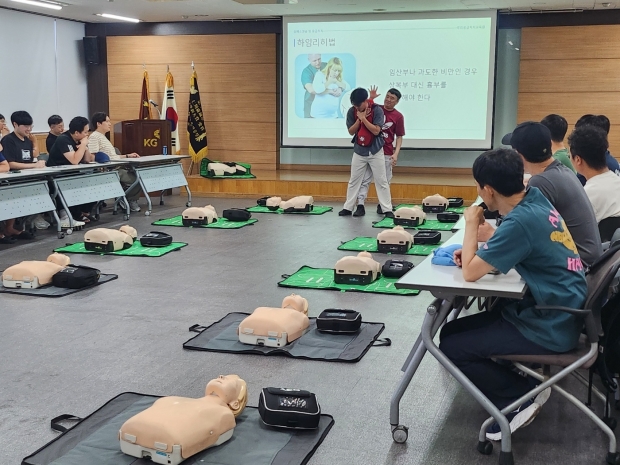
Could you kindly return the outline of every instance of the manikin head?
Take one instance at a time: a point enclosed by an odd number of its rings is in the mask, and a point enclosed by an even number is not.
[[[473,173],[478,193],[490,211],[498,210],[503,213],[499,208],[503,198],[508,198],[523,192],[525,188],[523,184],[524,167],[522,158],[515,150],[503,148],[499,148],[482,153],[476,160],[473,165]]]
[[[308,54],[308,60],[313,67],[320,70],[321,66],[321,54]]]
[[[60,266],[68,266],[70,263],[70,258],[66,255],[58,253],[54,253],[50,255],[49,255],[46,261],[54,263]]]
[[[284,298],[282,304],[282,308],[290,308],[305,314],[306,316],[308,313],[308,303],[306,299],[294,293]]]
[[[220,375],[219,377],[209,382],[206,387],[205,396],[209,396],[212,395],[218,397],[230,407],[235,417],[241,413],[247,404],[247,386],[246,382],[236,375]]]
[[[394,88],[388,90],[384,99],[384,105],[385,109],[389,111],[393,110],[398,103],[402,95],[400,91]]]

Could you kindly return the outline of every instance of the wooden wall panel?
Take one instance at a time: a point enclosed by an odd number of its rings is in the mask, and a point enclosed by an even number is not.
[[[585,114],[605,114],[611,120],[611,130],[609,135],[610,151],[620,156],[620,108],[617,104],[620,98],[620,25],[601,26],[539,27],[522,29],[518,109],[518,121],[534,120],[538,121],[548,114],[556,113],[565,117],[569,124],[568,136],[578,118]]]
[[[620,48],[618,44],[620,40],[620,25],[603,25],[599,26],[539,27],[523,28],[521,42],[521,60],[544,60],[548,61],[559,59],[597,59],[620,58]],[[552,63],[548,64],[552,67]]]
[[[179,121],[181,152],[187,154],[188,142],[186,127],[189,95],[189,82],[192,71],[191,62],[195,64],[209,143],[209,159],[252,163],[254,170],[276,170],[278,135],[276,104],[277,95],[276,34],[236,34],[232,35],[176,36],[123,36],[107,38],[107,50],[110,114],[113,123],[138,117],[144,65],[149,73],[150,98],[161,105],[168,67],[173,75]]]
[[[276,63],[276,43],[275,34],[229,34],[231,35],[139,36],[107,37],[108,55],[108,64],[153,64],[164,63],[171,64],[176,63],[188,65],[193,61],[197,63],[249,63],[260,65]]]

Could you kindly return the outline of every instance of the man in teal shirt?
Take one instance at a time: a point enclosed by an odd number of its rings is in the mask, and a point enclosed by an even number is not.
[[[504,219],[491,238],[479,249],[477,239],[478,227],[485,222],[482,207],[472,206],[465,211],[466,226],[462,250],[455,251],[454,260],[462,268],[464,280],[474,282],[495,269],[504,274],[513,268],[521,275],[528,287],[525,297],[519,301],[501,299],[492,311],[465,317],[446,324],[442,330],[440,348],[483,393],[501,410],[531,390],[539,382],[519,375],[509,367],[492,361],[491,356],[516,354],[525,355],[538,355],[560,353],[573,349],[577,344],[584,322],[573,315],[557,311],[535,309],[536,305],[564,306],[581,309],[585,301],[587,288],[583,267],[574,242],[562,217],[537,188],[531,187],[525,190],[522,182],[524,173],[523,162],[519,154],[513,150],[501,148],[485,152],[476,159],[472,168],[479,195],[490,210],[498,210]],[[531,422],[549,396],[548,389],[507,415],[512,431]],[[501,440],[500,428],[495,422],[487,431],[487,439]]]

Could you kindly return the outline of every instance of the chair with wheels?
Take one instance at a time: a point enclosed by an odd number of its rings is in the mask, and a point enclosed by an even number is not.
[[[576,349],[566,353],[550,355],[515,355],[495,356],[491,358],[509,360],[524,373],[539,380],[541,384],[501,411],[504,416],[528,400],[535,397],[549,387],[561,395],[585,414],[608,436],[609,446],[606,462],[611,465],[620,465],[620,456],[616,449],[616,439],[610,425],[615,427],[613,419],[609,418],[607,405],[605,410],[606,415],[602,420],[585,404],[556,384],[570,374],[574,374],[579,369],[590,369],[597,359],[599,346],[599,337],[602,333],[601,308],[607,299],[610,287],[620,267],[620,244],[616,244],[604,253],[591,267],[586,277],[588,289],[585,305],[583,309],[549,306],[536,306],[541,310],[565,312],[584,318],[585,335],[583,334]],[[486,438],[486,429],[495,420],[491,417],[483,423],[479,435],[478,451],[486,455],[491,454],[493,446]],[[506,456],[500,455],[500,465],[508,465],[513,463],[512,453]],[[543,375],[529,367],[532,363],[543,365]],[[559,368],[558,372],[551,376],[551,366]]]

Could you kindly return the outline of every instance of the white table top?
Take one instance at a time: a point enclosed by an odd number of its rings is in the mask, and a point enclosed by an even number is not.
[[[149,156],[145,156],[138,158],[131,158],[123,159],[123,161],[132,164],[137,164],[135,165],[154,163],[161,164],[165,164],[161,162],[167,162],[171,163],[174,162],[178,162],[182,159],[189,158],[191,157],[188,155],[153,155]]]
[[[395,288],[426,290],[431,291],[436,297],[457,296],[486,297],[493,296],[521,299],[525,293],[527,286],[517,271],[513,269],[505,275],[487,275],[475,282],[466,282],[463,277],[461,268],[453,266],[432,265],[432,254],[425,259],[425,260],[410,271],[395,284]],[[462,244],[465,230],[460,230],[443,245]]]

